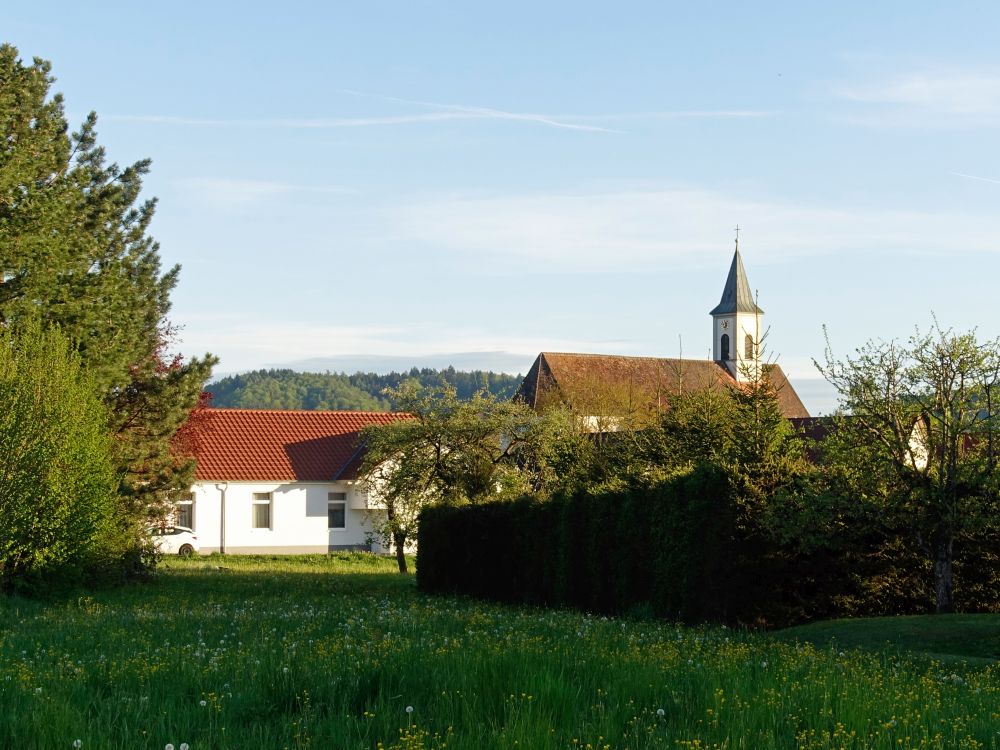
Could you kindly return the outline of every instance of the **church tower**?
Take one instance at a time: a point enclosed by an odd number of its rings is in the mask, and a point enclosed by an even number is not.
[[[762,322],[763,312],[754,301],[740,254],[737,235],[736,249],[720,302],[710,313],[713,318],[713,359],[726,367],[738,382],[744,382],[758,376],[760,364],[760,343],[764,330]]]

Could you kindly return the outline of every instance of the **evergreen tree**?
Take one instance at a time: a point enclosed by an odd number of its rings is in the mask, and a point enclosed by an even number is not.
[[[0,323],[16,332],[31,321],[58,327],[72,341],[97,390],[111,407],[110,426],[115,437],[115,460],[124,479],[123,490],[135,498],[136,505],[151,508],[161,505],[190,479],[190,465],[171,454],[170,443],[176,428],[197,402],[199,391],[215,359],[209,356],[187,362],[165,359],[163,352],[170,335],[166,316],[179,267],[161,270],[157,243],[147,234],[156,201],[138,199],[149,164],[147,159],[123,168],[109,161],[96,139],[96,115],[91,112],[77,133],[70,133],[60,94],[49,96],[52,79],[50,63],[39,59],[26,66],[12,45],[0,47]]]
[[[130,368],[128,381],[108,392],[112,429],[115,437],[114,454],[121,478],[120,492],[130,513],[153,519],[164,517],[177,497],[188,490],[194,481],[195,463],[192,450],[176,439],[179,431],[188,423],[193,409],[200,404],[203,383],[208,379],[213,359],[208,357],[184,363],[178,355],[168,360],[158,348]]]
[[[679,393],[671,396],[668,407],[660,417],[659,429],[652,434],[657,439],[655,457],[672,471],[706,463],[719,466],[728,461],[732,453],[730,443],[736,408],[732,391],[722,387],[711,387]]]
[[[731,390],[733,409],[732,417],[727,423],[730,451],[728,459],[733,476],[739,481],[746,493],[758,500],[766,500],[780,487],[806,469],[803,443],[783,415],[777,391],[770,377],[770,368],[765,365],[756,369],[753,377]]]

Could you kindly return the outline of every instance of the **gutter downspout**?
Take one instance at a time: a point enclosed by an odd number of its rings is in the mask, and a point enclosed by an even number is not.
[[[226,554],[225,545],[225,532],[226,510],[226,492],[228,488],[228,481],[214,484],[220,493],[220,541],[219,550],[220,554]]]

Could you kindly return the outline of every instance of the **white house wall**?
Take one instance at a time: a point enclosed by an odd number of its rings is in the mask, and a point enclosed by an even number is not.
[[[319,553],[349,549],[369,549],[374,552],[386,552],[374,536],[372,522],[373,514],[384,514],[379,510],[368,510],[368,498],[357,483],[350,482],[309,483],[303,482],[198,482],[192,488],[194,499],[193,524],[202,554],[220,551],[221,529],[222,488],[225,487],[225,552],[237,554],[286,554]],[[328,493],[346,493],[345,529],[328,529]],[[271,523],[268,529],[253,528],[253,497],[255,493],[271,493]]]

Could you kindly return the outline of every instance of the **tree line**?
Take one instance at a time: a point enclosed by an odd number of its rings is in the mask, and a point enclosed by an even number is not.
[[[440,369],[414,367],[408,371],[383,374],[358,372],[353,374],[296,372],[290,369],[263,369],[221,378],[207,385],[206,389],[211,395],[213,406],[235,408],[373,411],[394,409],[398,406],[386,392],[398,388],[406,381],[414,381],[425,387],[447,385],[453,388],[458,399],[467,400],[483,389],[500,399],[511,398],[522,380],[522,376],[481,370],[461,371],[451,367]]]
[[[97,139],[97,116],[91,112],[75,132],[70,130],[61,95],[52,93],[51,64],[41,58],[25,63],[14,46],[0,45],[0,404],[0,589],[30,590],[58,580],[119,579],[148,572],[151,562],[144,524],[160,516],[193,481],[194,459],[178,450],[175,436],[196,407],[215,360],[211,355],[189,359],[170,353],[174,335],[168,318],[170,294],[178,282],[179,267],[162,268],[156,241],[149,234],[156,200],[141,198],[142,182],[151,165],[147,159],[123,167],[109,160]]]

